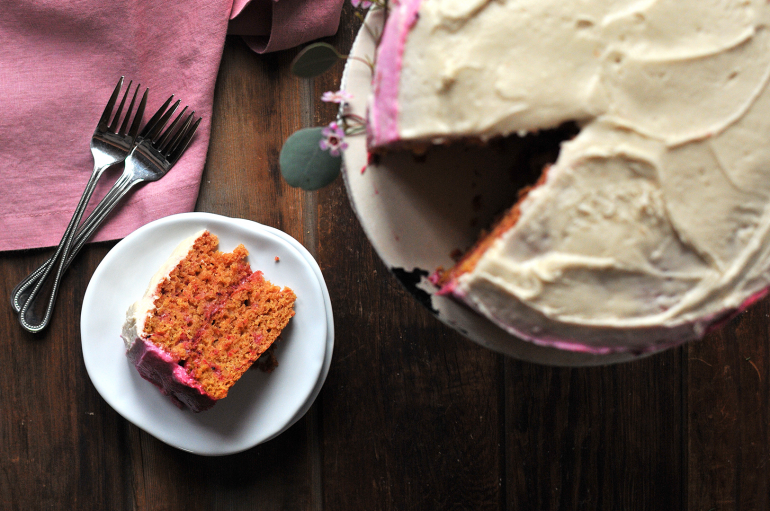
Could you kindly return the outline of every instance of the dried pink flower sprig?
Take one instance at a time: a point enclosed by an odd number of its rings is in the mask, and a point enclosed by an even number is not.
[[[322,131],[323,138],[319,141],[319,145],[322,150],[328,150],[332,156],[340,156],[341,151],[347,149],[348,145],[345,141],[345,133],[335,121],[326,126]]]
[[[365,132],[365,120],[360,116],[351,113],[347,111],[348,101],[353,100],[353,95],[344,90],[336,91],[325,91],[320,99],[325,102],[340,104],[341,106],[338,121],[332,122],[322,130],[322,135],[325,137],[318,142],[322,150],[328,150],[333,156],[337,156],[349,146],[345,140],[346,136],[358,135]]]
[[[372,10],[380,9],[387,10],[387,0],[351,0],[352,6],[357,8],[366,9],[375,8]],[[356,11],[354,14],[357,18],[363,22],[363,27],[372,37],[375,41],[379,41],[381,34],[375,33],[370,26],[366,23],[365,16],[362,12]],[[370,67],[373,67],[373,62],[364,62],[369,63]],[[367,61],[371,60],[367,56]],[[356,60],[362,60],[361,58]]]
[[[324,92],[321,98],[322,101],[326,102],[330,102],[339,104],[343,104],[352,99],[354,97],[348,92],[343,90],[339,90],[335,92],[329,91]]]
[[[335,92],[329,91],[324,92],[321,98],[322,101],[340,104],[340,110],[338,116],[338,121],[342,124],[342,128],[347,136],[360,134],[364,132],[366,122],[364,118],[349,111],[349,102],[354,96],[350,93],[341,89]]]

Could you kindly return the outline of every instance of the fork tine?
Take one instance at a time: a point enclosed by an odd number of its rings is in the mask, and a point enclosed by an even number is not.
[[[118,134],[122,136],[126,135],[129,120],[133,111],[134,106],[141,84],[138,84],[133,95],[125,116],[119,130]],[[129,85],[129,91],[130,89],[130,83]],[[115,120],[117,121],[117,115]]]
[[[121,76],[105,108],[99,121],[97,129],[100,131],[106,131],[112,111],[122,86],[124,80],[124,76]]]
[[[139,136],[142,138],[149,138],[148,136],[165,112],[175,95],[171,95],[162,106],[161,106],[147,123],[140,133]]]
[[[165,149],[168,141],[172,139],[172,135],[174,135],[176,129],[179,125],[181,120],[189,106],[185,106],[168,128],[165,129],[158,140],[153,142],[153,146],[157,148],[161,153],[165,153]]]
[[[166,125],[169,119],[174,113],[179,106],[180,101],[178,99],[169,109],[165,111],[150,129],[145,128],[146,133],[145,137],[151,140],[155,140]]]
[[[112,122],[108,128],[109,131],[113,133],[117,133],[117,128],[122,112],[124,105],[131,87],[133,81],[130,81],[118,108],[117,112],[116,112]]]
[[[139,129],[144,113],[149,89],[146,88],[135,115],[134,120],[129,130],[128,136],[132,139],[136,139]]]
[[[146,137],[154,141],[158,137],[170,118],[174,114],[181,102],[180,100],[177,100],[163,115],[157,122],[155,126],[154,125]]]
[[[191,127],[189,123],[192,118],[192,114],[185,125],[185,129],[182,132],[182,136],[177,139],[176,144],[175,143],[166,159],[173,164],[174,164],[180,159],[195,134],[202,119],[200,116]]]
[[[161,153],[168,159],[169,154],[172,154],[173,150],[179,143],[185,135],[186,131],[189,127],[194,117],[195,112],[191,112],[188,116],[183,124],[176,132],[173,137],[165,144],[161,150]]]

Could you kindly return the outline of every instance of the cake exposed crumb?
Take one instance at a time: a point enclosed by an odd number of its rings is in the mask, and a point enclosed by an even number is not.
[[[519,218],[520,212],[520,206],[530,191],[545,182],[550,165],[546,165],[538,181],[535,185],[523,188],[519,192],[519,198],[516,204],[495,221],[491,231],[482,231],[477,242],[473,248],[467,252],[459,260],[456,265],[448,270],[437,273],[436,285],[440,286],[444,286],[457,279],[460,275],[472,271],[478,261],[484,253],[502,234],[506,232],[515,225]]]
[[[275,349],[277,345],[281,340],[280,336],[262,355],[251,367],[251,370],[258,370],[267,373],[272,373],[279,364],[275,354]]]
[[[217,237],[206,231],[196,241],[188,254],[159,285],[153,313],[146,320],[144,332],[153,343],[163,348],[179,361],[184,359],[194,335],[208,319],[218,303],[225,299],[227,295],[252,272],[246,260],[248,253],[244,246],[240,245],[231,253],[223,253],[216,250],[218,243]]]
[[[264,279],[262,272],[256,271],[233,291],[196,334],[191,346],[185,368],[202,386],[205,392],[216,399],[224,398],[230,388],[241,376],[273,343],[294,314],[293,305],[296,297],[293,291],[275,286]]]

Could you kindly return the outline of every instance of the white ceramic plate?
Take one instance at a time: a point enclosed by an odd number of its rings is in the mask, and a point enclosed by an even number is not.
[[[189,213],[164,218],[142,227],[117,244],[107,255],[95,272],[85,294],[81,316],[81,335],[85,365],[93,384],[108,404],[125,418],[165,443],[184,450],[203,455],[223,455],[243,451],[280,434],[306,412],[323,384],[333,344],[333,330],[327,290],[317,266],[307,252],[298,250],[296,241],[290,242],[287,234],[277,235],[276,230],[251,222],[204,213]],[[295,306],[296,315],[282,334],[282,340],[275,350],[279,365],[272,373],[248,371],[230,391],[228,397],[208,411],[197,414],[179,409],[150,383],[142,379],[126,358],[124,344],[119,335],[127,307],[142,295],[152,275],[180,241],[203,228],[208,229],[219,237],[221,250],[230,251],[242,242],[249,251],[249,261],[253,269],[263,270],[266,278],[276,284],[291,287],[298,296]]]
[[[383,261],[404,286],[440,320],[482,346],[519,359],[553,365],[575,366],[596,365],[625,361],[636,357],[630,354],[594,355],[538,346],[510,335],[486,319],[448,297],[435,295],[436,290],[426,278],[437,269],[453,267],[452,253],[472,246],[481,228],[489,224],[498,212],[514,203],[518,196],[518,186],[512,183],[512,169],[521,158],[522,144],[512,139],[493,148],[459,146],[433,147],[424,157],[418,158],[407,152],[392,152],[375,161],[369,161],[364,136],[352,136],[347,139],[349,146],[344,155],[343,175],[351,203],[367,236]],[[383,14],[382,10],[373,10],[368,15],[352,47],[342,79],[342,88],[354,95],[348,107],[352,113],[365,116],[372,78],[371,70],[365,62],[373,59],[375,52],[374,36],[382,32]]]

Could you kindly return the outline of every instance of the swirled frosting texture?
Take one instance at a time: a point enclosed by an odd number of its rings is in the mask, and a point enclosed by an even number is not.
[[[453,283],[453,293],[515,334],[546,344],[591,351],[643,350],[700,337],[711,323],[755,297],[770,285],[770,90],[770,3],[760,0],[423,0],[415,23],[405,40],[397,99],[397,134],[389,139],[442,141],[461,137],[485,138],[554,127],[575,120],[583,128],[576,138],[564,144],[558,160],[547,172],[546,180],[520,203],[520,220],[486,252],[474,269]],[[381,110],[376,95],[371,109]],[[403,0],[395,9],[416,3]]]

